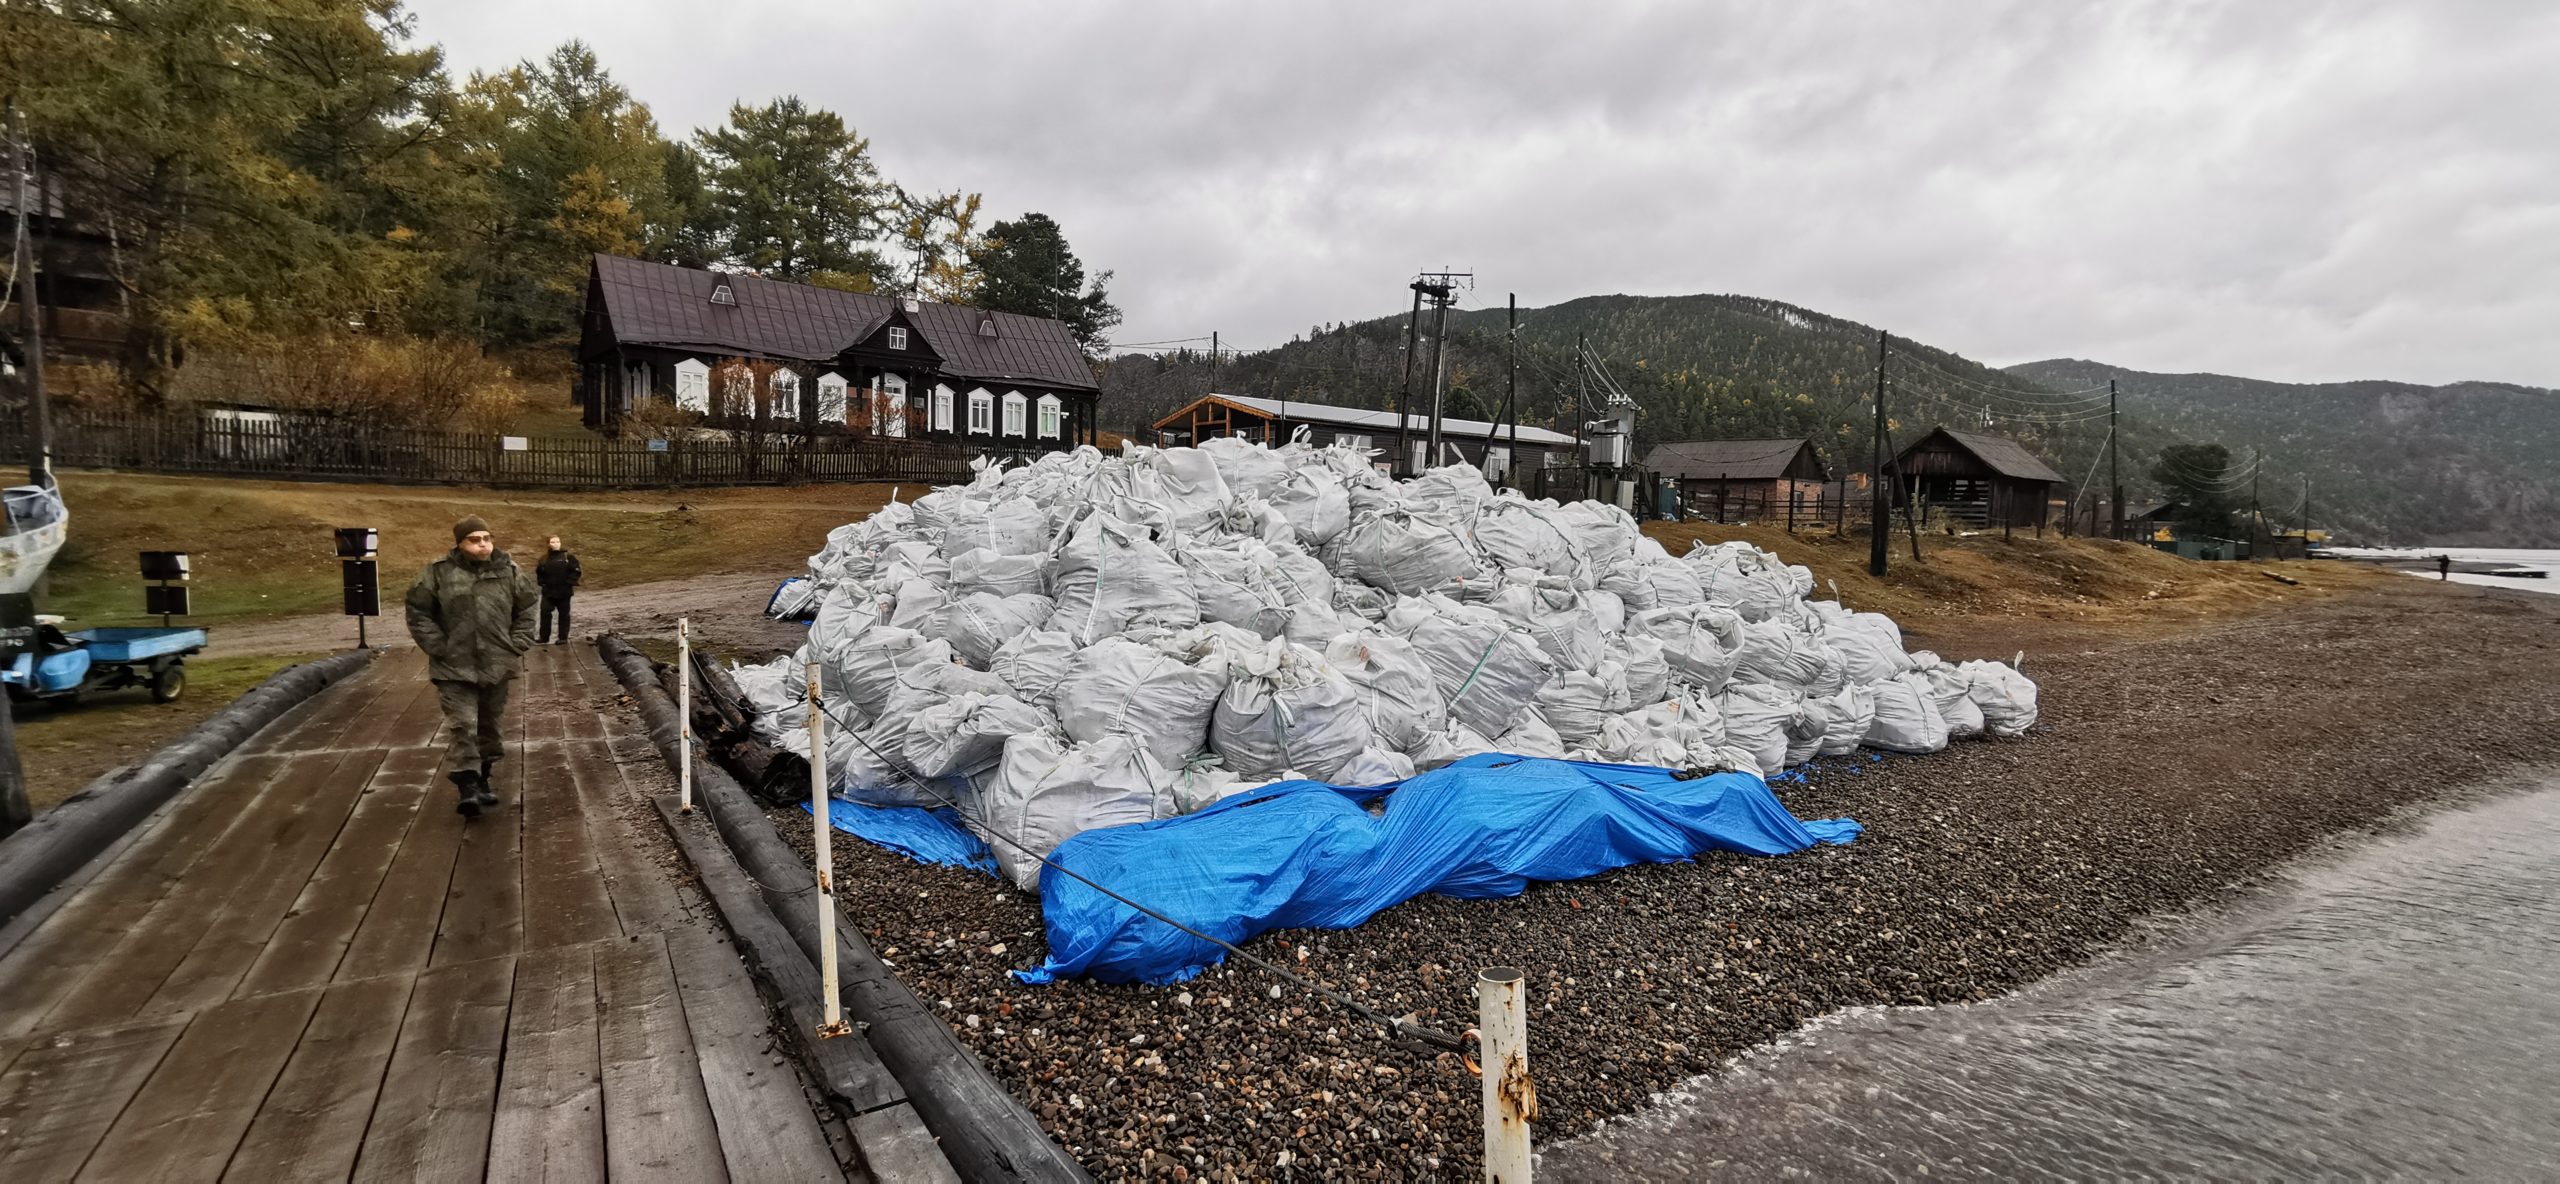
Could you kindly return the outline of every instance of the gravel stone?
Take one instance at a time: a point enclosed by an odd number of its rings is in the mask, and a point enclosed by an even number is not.
[[[2453,595],[2413,582],[2165,636],[2028,621],[1934,622],[1925,643],[1950,656],[2008,657],[2025,640],[2043,721],[2026,739],[1964,741],[1932,757],[1828,758],[1773,785],[1799,817],[1856,816],[1868,829],[1857,843],[1768,860],[1709,852],[1692,863],[1633,867],[1500,900],[1414,899],[1351,931],[1275,931],[1246,947],[1390,1013],[1454,1032],[1474,1026],[1474,969],[1509,964],[1527,971],[1542,1143],[1565,1139],[1836,1008],[1984,1000],[2078,963],[2139,933],[2145,921],[2209,905],[2333,835],[2376,829],[2510,766],[2545,761],[2560,742],[2560,597]],[[1096,1176],[1397,1178],[1478,1175],[1478,1082],[1458,1056],[1390,1043],[1342,1009],[1230,963],[1177,986],[1019,985],[1007,975],[1044,957],[1038,902],[960,870],[921,866],[861,842],[836,843],[843,907],[939,1013],[985,1019],[959,1035]],[[808,852],[808,816],[776,810],[783,833]]]

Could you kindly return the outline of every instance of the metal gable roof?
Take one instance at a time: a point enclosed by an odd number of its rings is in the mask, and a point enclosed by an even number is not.
[[[2001,437],[1941,427],[1936,430],[1971,452],[1997,474],[2018,480],[2064,483],[2065,479],[2014,441]]]
[[[945,374],[984,381],[1020,381],[1067,389],[1098,390],[1089,365],[1067,326],[1059,320],[922,301],[908,318],[942,357]],[[981,322],[991,321],[997,331],[991,336],[980,333]]]
[[[824,363],[870,337],[898,306],[893,296],[840,291],[743,274],[719,273],[602,254],[593,260],[599,287],[617,342]],[[1090,367],[1062,321],[921,301],[907,319],[942,359],[942,374],[957,380],[1024,383],[1069,390],[1097,390]],[[722,283],[730,284],[735,305],[712,304],[712,292]],[[990,338],[977,333],[981,319],[992,319],[998,333]]]
[[[1352,427],[1364,427],[1389,432],[1396,430],[1397,413],[1240,395],[1217,394],[1212,397],[1249,408],[1275,418]],[[1442,433],[1481,440],[1497,435],[1506,440],[1512,435],[1512,425],[1443,416]],[[1521,425],[1517,430],[1519,441],[1551,446],[1574,444],[1574,437],[1542,428]],[[1429,430],[1428,415],[1407,415],[1408,431],[1425,435]]]
[[[1809,447],[1809,440],[1797,439],[1718,440],[1665,443],[1654,448],[1647,456],[1643,467],[1664,476],[1682,479],[1726,478],[1748,480],[1783,478],[1798,456]],[[1817,472],[1823,471],[1817,456],[1813,462]]]

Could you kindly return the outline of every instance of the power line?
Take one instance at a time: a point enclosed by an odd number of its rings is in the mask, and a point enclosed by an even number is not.
[[[1904,360],[1932,373],[1948,383],[1990,397],[2035,406],[2073,406],[2104,402],[2094,396],[2103,395],[2108,389],[2103,384],[2094,387],[2052,391],[2039,391],[1996,386],[1958,374],[1917,357],[1906,355]]]
[[[1916,384],[1896,375],[1888,380],[1893,388],[1977,415],[1987,420],[1997,418],[2022,423],[2052,425],[2069,425],[2105,419],[2110,414],[2103,402],[2087,409],[2044,411],[2027,411],[2002,408],[1953,396],[1923,384]]]

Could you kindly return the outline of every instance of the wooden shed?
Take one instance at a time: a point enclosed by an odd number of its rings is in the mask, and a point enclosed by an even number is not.
[[[1809,440],[1800,438],[1673,442],[1658,445],[1647,455],[1643,467],[1664,482],[1676,484],[1682,504],[1693,512],[1715,512],[1720,519],[1735,514],[1748,518],[1785,516],[1792,509],[1807,514],[1814,513],[1830,475]]]
[[[1924,507],[1977,526],[2033,527],[2042,532],[2056,487],[2067,484],[2064,478],[2011,439],[1937,427],[1895,456],[1886,466],[1896,507],[1907,506],[1916,495]]]

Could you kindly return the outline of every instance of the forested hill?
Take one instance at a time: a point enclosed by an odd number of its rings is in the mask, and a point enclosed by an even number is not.
[[[2052,360],[2000,371],[1896,334],[1888,364],[1888,423],[1897,444],[1941,424],[2015,437],[2095,499],[2106,486],[2105,381],[2120,377],[2120,472],[2133,503],[2160,496],[2148,470],[2160,449],[2178,443],[2222,444],[2244,465],[2252,446],[2265,448],[2260,495],[2270,516],[2291,523],[2308,475],[2316,524],[2366,541],[2560,543],[2560,527],[2542,521],[2560,505],[2560,403],[2550,391],[2485,383],[2432,388],[2382,382],[2309,387],[2200,375],[2120,374],[2096,363]],[[1598,365],[1640,404],[1638,456],[1660,441],[1801,436],[1812,437],[1835,472],[1864,468],[1870,449],[1877,329],[1775,300],[1729,295],[1654,297],[1607,295],[1520,311],[1520,421],[1571,431],[1570,399],[1594,378],[1576,376],[1573,351],[1579,334]],[[1403,314],[1315,328],[1273,349],[1222,357],[1213,376],[1204,353],[1116,357],[1104,369],[1105,414],[1113,425],[1137,428],[1209,390],[1376,408],[1392,407],[1402,371],[1407,319]],[[1506,389],[1505,312],[1476,294],[1450,314],[1449,415],[1499,419]]]
[[[1871,449],[1878,335],[1875,328],[1778,301],[1734,295],[1655,297],[1611,295],[1520,311],[1519,409],[1522,423],[1572,430],[1571,400],[1601,379],[1576,373],[1574,354],[1580,336],[1596,366],[1639,403],[1637,456],[1658,443],[1692,439],[1802,436],[1814,439],[1835,473],[1866,468]],[[1401,315],[1320,327],[1277,348],[1226,359],[1213,380],[1202,354],[1118,357],[1105,370],[1106,415],[1116,424],[1142,425],[1209,389],[1374,408],[1392,407],[1401,374],[1407,317]],[[1888,427],[1899,445],[1940,424],[1996,431],[2019,439],[2079,485],[2093,476],[2102,488],[2103,401],[2058,392],[1898,335],[1891,344]],[[1499,419],[1507,385],[1504,310],[1478,300],[1451,311],[1448,414],[1470,418]],[[2142,458],[2129,450],[2122,462],[2128,483],[2138,486]]]
[[[2091,360],[2057,359],[2011,367],[2008,373],[2042,385],[2070,388],[2117,379],[2125,411],[2139,414],[2148,427],[2178,438],[2221,443],[2238,455],[2263,447],[2270,481],[2310,476],[2315,516],[2356,535],[2399,543],[2560,546],[2560,405],[2560,391],[2504,383],[2466,382],[2437,386],[2385,381],[2291,384],[2212,374],[2163,374],[2115,369]],[[2280,509],[2297,495],[2289,489],[2265,498]]]
[[[1519,412],[1522,423],[1571,431],[1570,400],[1601,379],[1576,373],[1574,353],[1579,335],[1598,366],[1640,404],[1638,454],[1659,442],[1720,437],[1806,436],[1815,439],[1834,468],[1864,467],[1872,437],[1877,331],[1871,327],[1777,301],[1739,296],[1632,297],[1595,296],[1520,312]],[[1938,397],[1941,389],[2021,414],[2003,424],[2077,479],[2086,474],[2104,428],[2091,435],[2084,422],[2049,422],[2042,388],[1947,352],[1897,337],[1889,423],[1895,439],[1906,442],[1937,422],[1981,424],[1979,410]],[[1225,359],[1213,381],[1221,391],[1377,408],[1392,407],[1401,374],[1408,322],[1403,314],[1320,327],[1277,348]],[[1450,313],[1447,413],[1480,420],[1500,418],[1507,387],[1504,309],[1463,305]],[[1106,413],[1115,423],[1144,424],[1211,388],[1204,355],[1177,354],[1156,358],[1122,355],[1105,371]],[[1426,311],[1423,350],[1427,364],[1430,313]],[[1427,393],[1428,379],[1417,373],[1416,389]]]

